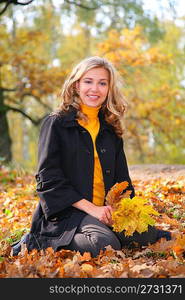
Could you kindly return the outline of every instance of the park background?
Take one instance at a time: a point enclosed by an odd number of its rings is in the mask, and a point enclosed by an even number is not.
[[[7,1],[0,1],[0,150],[0,162],[17,169],[25,169],[35,173],[37,161],[37,147],[40,124],[45,115],[56,109],[60,101],[59,94],[65,79],[73,66],[86,56],[99,55],[107,58],[114,63],[124,80],[123,92],[127,98],[128,108],[123,122],[125,129],[123,137],[125,142],[125,149],[129,165],[142,164],[185,164],[185,140],[184,136],[185,114],[185,14],[183,7],[183,1],[177,0],[158,1],[108,0],[87,0],[81,1],[57,0],[35,1],[16,1],[26,5],[9,4],[6,8]]]
[[[185,278],[185,140],[184,136],[185,114],[185,13],[183,0],[86,0],[82,1],[78,0],[0,0],[0,278],[52,278],[56,277],[125,278]],[[37,163],[37,147],[40,125],[45,115],[56,109],[60,101],[59,95],[64,81],[73,66],[85,57],[97,54],[106,57],[114,63],[124,80],[123,92],[127,98],[128,108],[123,123],[125,130],[123,138],[131,176],[136,193],[133,200],[138,202],[141,209],[144,198],[159,214],[154,218],[157,228],[170,231],[172,235],[172,240],[161,239],[152,245],[142,248],[138,247],[131,249],[126,247],[119,251],[108,248],[94,259],[86,251],[83,256],[78,252],[66,250],[55,252],[50,248],[40,251],[34,250],[29,253],[24,246],[18,256],[12,256],[12,245],[20,240],[23,235],[30,231],[32,216],[39,200],[36,190],[35,174]],[[136,226],[145,225],[146,219],[140,219],[141,213],[137,214],[133,206],[129,213],[129,217],[122,212],[122,222]],[[24,295],[17,284],[10,290],[2,281],[1,288],[11,292],[13,297],[18,293]],[[36,293],[38,289],[29,289],[29,292]],[[131,199],[126,199],[127,205],[132,204]],[[179,290],[173,294],[178,294]]]

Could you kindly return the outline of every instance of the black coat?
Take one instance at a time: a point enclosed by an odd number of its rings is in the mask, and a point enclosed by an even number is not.
[[[41,249],[52,247],[55,251],[60,246],[65,246],[70,243],[75,233],[77,227],[86,213],[73,207],[72,204],[84,198],[92,202],[93,192],[94,154],[93,143],[89,132],[83,127],[79,125],[76,119],[76,110],[72,108],[69,113],[61,116],[54,115],[50,115],[45,118],[41,127],[39,142],[38,169],[36,176],[37,186],[37,190],[40,200],[35,212],[33,216],[31,230],[27,240],[27,246],[30,250],[34,248]],[[105,195],[115,183],[123,181],[128,181],[130,186],[127,188],[132,190],[132,198],[134,195],[134,190],[129,176],[127,164],[123,148],[123,140],[116,135],[112,126],[105,121],[101,110],[98,115],[100,122],[100,129],[96,141],[96,147],[102,169],[105,188]]]

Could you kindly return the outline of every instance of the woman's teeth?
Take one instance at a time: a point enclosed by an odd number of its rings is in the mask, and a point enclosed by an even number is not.
[[[100,97],[96,96],[90,95],[88,96],[89,98],[95,100],[93,99],[98,99]]]

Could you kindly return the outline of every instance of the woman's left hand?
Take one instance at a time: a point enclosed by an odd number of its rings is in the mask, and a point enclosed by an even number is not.
[[[103,207],[102,213],[99,219],[101,222],[108,226],[112,226],[113,223],[112,218],[112,208],[109,204],[108,206],[103,206],[102,209]]]
[[[103,223],[108,226],[112,226],[113,223],[112,218],[112,208],[110,205],[104,206],[98,206],[89,201],[85,199],[82,199],[77,202],[73,204],[73,206],[79,209],[96,218]]]

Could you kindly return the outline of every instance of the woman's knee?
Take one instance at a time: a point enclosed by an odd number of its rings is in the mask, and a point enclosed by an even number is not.
[[[84,234],[87,238],[91,240],[92,244],[94,244],[97,248],[99,245],[102,249],[103,248],[107,246],[110,245],[115,249],[121,249],[121,244],[118,238],[114,232],[107,226],[101,222],[97,219],[89,215],[82,220],[81,225],[79,231]]]
[[[113,235],[109,235],[109,237],[106,236],[101,234],[95,234],[97,235],[92,235],[89,240],[90,244],[90,249],[89,247],[92,256],[94,257],[98,256],[101,250],[106,250],[106,247],[110,245],[114,250],[121,250],[121,245],[117,237]]]
[[[105,247],[110,245],[113,249],[118,250],[122,249],[121,248],[121,244],[120,242],[114,233],[110,231],[111,232],[107,234],[103,233],[97,233],[93,236],[92,237],[93,243],[97,249],[98,248],[100,251],[101,249],[104,250],[105,248]]]
[[[77,250],[82,253],[85,252],[90,252],[93,258],[99,255],[100,251],[101,250],[105,250],[106,246],[110,245],[113,249],[117,250],[121,250],[121,245],[118,239],[114,234],[114,233],[110,231],[111,232],[96,232],[89,234],[81,234],[77,233],[74,237],[71,243],[66,247],[70,250]]]

